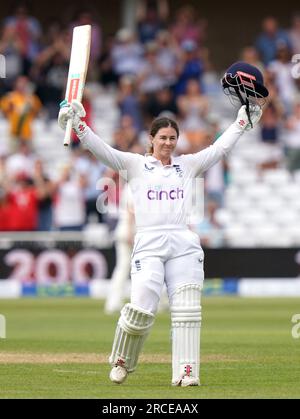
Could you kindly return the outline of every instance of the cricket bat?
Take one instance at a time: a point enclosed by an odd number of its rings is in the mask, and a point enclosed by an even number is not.
[[[91,34],[91,25],[83,25],[81,26],[76,26],[73,30],[72,44],[68,76],[65,99],[70,103],[75,99],[81,102],[84,89],[90,54]],[[70,144],[72,127],[72,121],[68,119],[64,140],[64,146],[68,146]]]

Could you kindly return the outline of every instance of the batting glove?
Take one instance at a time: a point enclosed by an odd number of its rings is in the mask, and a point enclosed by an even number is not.
[[[58,124],[64,131],[66,128],[66,126],[69,119],[73,120],[72,121],[72,127],[75,132],[80,140],[85,134],[87,126],[85,122],[80,119],[85,117],[86,113],[84,108],[82,104],[77,100],[73,100],[71,104],[65,100],[60,103],[60,109],[58,117]]]
[[[239,110],[236,121],[235,122],[236,126],[242,131],[248,131],[257,125],[262,115],[262,109],[257,105],[250,105],[249,109],[250,117],[252,123],[252,127],[251,124],[250,124],[245,105],[243,105]]]

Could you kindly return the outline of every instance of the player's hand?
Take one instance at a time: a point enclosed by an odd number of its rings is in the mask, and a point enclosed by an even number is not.
[[[248,131],[253,127],[255,127],[258,123],[262,115],[262,109],[257,105],[250,105],[249,110],[252,126],[251,128],[251,124],[250,124],[245,105],[243,105],[239,110],[235,123],[241,131]]]
[[[68,120],[71,119],[72,121],[72,127],[76,133],[80,139],[84,134],[87,126],[85,122],[80,119],[85,117],[86,113],[84,108],[82,104],[77,100],[73,100],[71,104],[65,100],[60,103],[60,109],[58,117],[58,123],[61,128],[65,131]]]

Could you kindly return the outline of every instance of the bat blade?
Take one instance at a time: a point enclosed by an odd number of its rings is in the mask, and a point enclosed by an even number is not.
[[[75,99],[81,102],[83,94],[88,66],[90,53],[91,35],[91,25],[84,25],[80,26],[76,26],[73,30],[72,44],[68,76],[65,98],[70,104]],[[64,145],[67,146],[70,144],[72,124],[71,120],[69,120],[67,126],[64,139]]]

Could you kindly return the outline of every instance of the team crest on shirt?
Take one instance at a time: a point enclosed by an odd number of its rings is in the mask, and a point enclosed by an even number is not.
[[[176,172],[181,179],[183,176],[183,171],[180,166],[181,165],[175,164],[172,166],[175,168]]]

